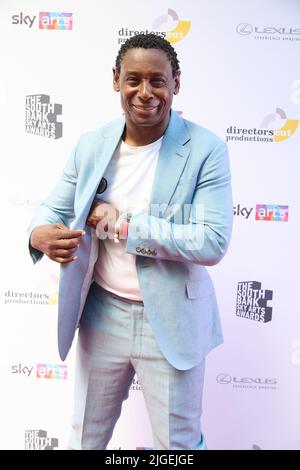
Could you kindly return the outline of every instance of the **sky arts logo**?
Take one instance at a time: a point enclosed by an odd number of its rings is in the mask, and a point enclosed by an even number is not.
[[[289,206],[283,205],[275,205],[258,204],[256,207],[255,215],[255,219],[261,221],[271,221],[288,222],[289,208]]]
[[[11,368],[11,373],[14,374],[23,376],[24,375],[29,378],[34,368],[34,366],[25,366],[21,363],[17,363],[19,364],[12,365]]]
[[[257,389],[264,390],[276,390],[277,380],[276,378],[255,377],[247,376],[244,377],[232,376],[226,373],[220,373],[216,378],[217,383],[224,385],[231,385],[235,388]]]
[[[296,41],[300,41],[300,28],[283,27],[273,26],[255,26],[251,24],[247,23],[241,23],[236,26],[236,32],[242,36],[247,36],[253,39],[258,40],[275,40]]]
[[[230,141],[249,142],[281,142],[291,137],[296,131],[299,124],[299,120],[293,119],[288,119],[285,111],[280,108],[276,108],[275,112],[268,115],[263,119],[259,128],[242,128],[232,125],[227,128],[226,135],[226,142]]]
[[[261,283],[254,281],[248,281],[244,282],[239,282],[238,285],[237,292],[236,315],[239,317],[248,319],[259,322],[264,323],[270,322],[272,319],[272,307],[267,305],[269,300],[272,300],[273,296],[273,291],[261,289]]]
[[[63,364],[62,365],[48,364],[42,364],[40,363],[36,365],[36,370],[35,377],[38,379],[54,379],[67,380],[67,366]],[[21,376],[30,377],[34,377],[34,372],[32,375],[33,369],[34,371],[34,366],[25,366],[21,363],[11,365],[11,373]]]
[[[39,12],[39,29],[56,30],[73,30],[73,20],[72,13],[52,12]],[[23,25],[31,28],[35,22],[36,18],[36,15],[31,15],[21,12],[12,16],[12,25]]]
[[[51,438],[47,436],[47,432],[43,430],[26,430],[25,433],[25,450],[53,450],[58,447],[58,439],[56,438]]]
[[[253,210],[253,207],[248,208],[245,206],[240,205],[242,204],[237,204],[233,209],[233,215],[235,216],[239,216],[247,220],[250,216]]]
[[[151,33],[162,37],[169,41],[172,45],[180,41],[186,37],[190,29],[191,25],[191,21],[184,20],[180,20],[177,12],[172,9],[168,9],[166,14],[161,15],[156,18],[153,23],[151,29],[147,29],[141,30],[134,27],[123,27],[119,29],[118,34],[118,44],[122,44],[130,37],[134,36],[138,34],[147,34]]]
[[[57,117],[62,114],[62,104],[52,103],[51,104],[49,95],[40,94],[38,95],[30,95],[26,96],[26,105],[25,132],[53,139],[57,139],[62,137],[62,123],[57,121]]]
[[[45,12],[39,12],[39,29],[58,30],[72,30],[73,26],[73,22],[72,13]]]
[[[67,378],[67,367],[66,365],[44,364],[37,364],[36,369],[36,377],[39,379],[55,379],[66,380]]]
[[[244,220],[250,220],[254,219],[253,215],[250,215],[255,213],[255,220],[258,221],[288,222],[289,210],[289,206],[285,205],[263,204],[257,204],[254,213],[253,211],[254,207],[247,207],[240,204],[238,204],[233,207],[233,215],[241,218]]]

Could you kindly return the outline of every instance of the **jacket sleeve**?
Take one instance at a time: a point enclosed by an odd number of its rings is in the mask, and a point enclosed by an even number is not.
[[[54,188],[45,200],[41,204],[35,213],[28,228],[29,237],[34,228],[41,225],[59,223],[68,226],[74,217],[74,204],[77,176],[76,161],[75,163],[77,149],[79,144],[77,144],[73,150],[68,160],[61,176]],[[31,247],[29,240],[29,249],[34,264],[42,258],[43,253]]]
[[[125,252],[137,255],[182,262],[191,262],[202,265],[213,265],[219,262],[226,252],[229,242],[231,233],[233,212],[230,180],[231,182],[227,145],[223,142],[215,147],[206,158],[199,173],[191,205],[189,209],[189,216],[187,222],[182,223],[151,215],[151,208],[149,213],[139,213],[132,216],[129,226],[128,238]]]

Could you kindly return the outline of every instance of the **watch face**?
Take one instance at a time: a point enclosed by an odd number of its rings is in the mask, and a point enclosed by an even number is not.
[[[104,178],[102,178],[98,187],[97,192],[98,193],[102,193],[106,190],[107,186],[107,180]]]

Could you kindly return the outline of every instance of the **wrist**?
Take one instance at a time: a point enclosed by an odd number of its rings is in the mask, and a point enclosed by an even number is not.
[[[122,225],[121,234],[125,240],[126,239],[128,238],[129,225],[129,221],[127,220],[125,220]]]
[[[114,239],[115,243],[119,243],[120,239],[126,239],[128,236],[129,225],[132,214],[131,212],[126,212],[122,214],[121,214],[117,220],[115,225],[114,234]]]
[[[29,244],[32,248],[37,249],[39,248],[36,245],[36,226],[31,232],[29,238]]]

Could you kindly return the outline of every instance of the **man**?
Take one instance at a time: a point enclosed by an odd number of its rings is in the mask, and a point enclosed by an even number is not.
[[[74,150],[56,187],[38,210],[30,226],[30,250],[35,262],[45,254],[61,264],[59,300],[58,339],[60,355],[64,361],[71,346],[76,328],[79,324],[76,371],[75,404],[70,447],[74,449],[106,449],[135,373],[138,377],[149,413],[156,449],[206,449],[200,423],[205,355],[223,341],[214,289],[205,267],[219,262],[227,249],[231,231],[232,209],[229,168],[226,145],[209,131],[179,117],[171,108],[173,97],[180,89],[180,70],[176,52],[167,41],[153,34],[131,37],[120,49],[113,72],[113,89],[120,94],[124,117],[82,137]]]

